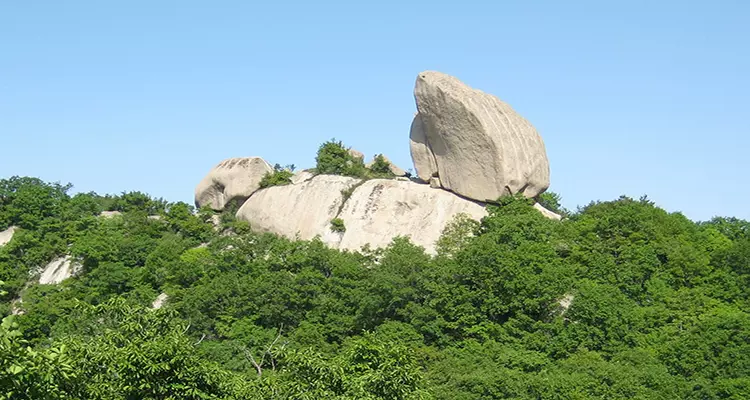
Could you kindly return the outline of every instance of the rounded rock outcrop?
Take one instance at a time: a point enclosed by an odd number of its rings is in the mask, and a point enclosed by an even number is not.
[[[261,180],[266,173],[270,173],[274,170],[266,161],[259,157],[249,157],[245,158],[231,158],[223,161],[214,167],[195,188],[195,205],[199,208],[207,205],[217,211],[221,211],[231,202],[242,202],[259,189]]]

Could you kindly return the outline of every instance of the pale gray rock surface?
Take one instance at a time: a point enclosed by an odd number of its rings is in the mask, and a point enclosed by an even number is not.
[[[436,177],[431,177],[429,180],[429,184],[431,188],[442,188],[440,180],[440,178]]]
[[[168,295],[166,293],[162,293],[157,296],[157,297],[152,303],[152,309],[158,309],[162,308],[168,299]]]
[[[438,172],[437,164],[433,153],[427,141],[422,120],[418,112],[414,118],[411,126],[410,135],[410,150],[417,177],[425,182],[429,182],[431,177],[436,176]]]
[[[39,279],[39,284],[58,284],[76,274],[82,266],[79,264],[69,256],[63,256],[65,257],[60,257],[52,261],[42,269]]]
[[[265,174],[274,170],[266,161],[259,157],[248,157],[246,158],[232,158],[223,161],[213,168],[195,188],[195,202],[197,207],[210,206],[213,210],[221,211],[229,203],[235,201],[242,202],[258,189],[261,180]]]
[[[290,179],[292,184],[297,184],[308,181],[308,180],[312,179],[315,175],[311,172],[307,170],[303,170],[294,174]]]
[[[297,237],[303,240],[310,240],[319,234],[325,243],[334,246],[340,239],[340,234],[330,231],[330,222],[337,215],[344,200],[342,192],[358,184],[361,180],[349,177],[329,175],[318,175],[310,180],[294,185],[274,186],[260,190],[252,195],[242,206],[237,213],[238,218],[248,222],[253,230],[274,233],[291,238]]]
[[[568,311],[572,305],[576,297],[571,293],[566,293],[563,297],[557,300],[557,305],[553,311],[549,314],[552,316],[561,316],[565,317],[565,315]],[[566,320],[568,318],[563,318]]]
[[[381,248],[387,246],[395,236],[409,236],[412,242],[425,248],[428,253],[434,254],[436,242],[447,224],[459,213],[464,213],[477,220],[483,218],[487,213],[483,205],[459,197],[447,191],[431,189],[428,185],[387,179],[372,179],[357,187],[347,201],[338,217],[343,220],[346,230],[338,245],[340,249],[358,250],[367,243],[374,248]]]
[[[348,149],[349,154],[354,158],[362,160],[364,160],[365,156],[364,153],[361,152],[355,149],[349,148],[351,149]]]
[[[211,216],[209,220],[213,226],[214,228],[214,230],[218,231],[221,227],[221,216],[217,214],[215,214]]]
[[[411,128],[411,150],[418,176],[425,181],[437,172],[443,187],[463,196],[481,201],[493,201],[504,195],[521,193],[528,197],[533,197],[545,191],[549,185],[549,165],[544,144],[534,127],[507,104],[494,96],[469,87],[454,77],[436,71],[426,71],[419,74],[416,81],[414,93],[418,111]],[[435,166],[431,165],[430,155],[434,156]]]
[[[539,203],[535,203],[533,207],[538,210],[541,214],[547,218],[558,221],[562,219],[562,216],[554,212],[547,209]]]
[[[102,211],[99,215],[99,217],[106,218],[111,218],[122,215],[123,214],[119,211]]]
[[[12,301],[11,302],[10,311],[12,316],[13,315],[21,315],[25,314],[25,312],[22,307],[23,303],[22,299],[19,297]]]
[[[4,246],[5,245],[11,241],[15,233],[15,232],[18,228],[14,226],[12,226],[0,232],[0,246]]]
[[[256,191],[237,212],[237,218],[248,222],[253,230],[278,234],[293,239],[311,240],[318,235],[329,247],[356,251],[369,244],[371,248],[381,248],[387,246],[395,236],[408,236],[413,243],[424,247],[428,253],[435,254],[437,241],[448,224],[459,214],[465,214],[476,221],[488,215],[483,203],[464,198],[446,190],[434,190],[430,185],[393,179],[373,179],[365,181],[348,177],[329,175],[318,175],[310,180],[294,185],[275,186]],[[345,232],[331,231],[331,220],[338,217],[344,222]],[[545,217],[556,219],[554,214],[540,206],[535,206]],[[352,192],[347,198],[342,192]]]

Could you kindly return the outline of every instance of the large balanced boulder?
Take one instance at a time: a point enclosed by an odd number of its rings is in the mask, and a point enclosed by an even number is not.
[[[221,211],[231,202],[242,202],[259,189],[260,182],[265,174],[273,171],[272,167],[260,157],[249,157],[245,158],[231,158],[223,161],[214,167],[195,188],[195,205],[200,208],[207,205],[217,211]]]
[[[242,206],[237,213],[237,218],[248,222],[253,230],[274,233],[288,237],[309,240],[318,235],[322,237],[323,241],[335,247],[341,237],[330,230],[331,220],[335,218],[343,204],[345,199],[345,193],[362,180],[354,178],[330,175],[318,175],[311,179],[300,183],[265,188],[253,194]]]
[[[454,77],[436,71],[426,71],[418,75],[414,92],[418,113],[411,127],[411,152],[417,174],[421,179],[427,181],[434,176],[439,176],[442,187],[469,198],[481,201],[493,201],[504,195],[520,193],[528,197],[535,197],[549,187],[549,165],[544,144],[541,137],[530,123],[497,97],[469,87]]]
[[[485,208],[480,204],[462,198],[444,190],[435,190],[426,185],[408,181],[372,179],[357,187],[344,205],[338,217],[343,220],[346,230],[338,245],[340,249],[358,250],[367,244],[374,248],[386,247],[396,235],[409,237],[413,243],[424,247],[428,253],[434,253],[436,243],[448,223],[461,213],[466,214],[472,218],[478,220],[487,215]]]

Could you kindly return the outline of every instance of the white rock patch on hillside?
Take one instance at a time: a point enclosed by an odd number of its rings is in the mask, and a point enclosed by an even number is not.
[[[18,227],[12,226],[0,232],[0,246],[4,246],[5,245],[11,241]]]
[[[44,267],[39,278],[39,284],[58,284],[76,274],[80,269],[81,265],[79,264],[69,256],[63,256],[65,257],[60,257],[52,261]]]

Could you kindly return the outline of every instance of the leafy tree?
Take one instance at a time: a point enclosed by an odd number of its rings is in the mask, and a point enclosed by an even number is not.
[[[267,172],[262,178],[260,182],[260,188],[264,188],[272,186],[286,185],[291,183],[291,177],[294,175],[291,166],[285,168],[278,164],[275,164],[273,172]]]
[[[562,207],[561,202],[561,196],[555,192],[546,191],[538,196],[537,199],[538,202],[547,209],[561,215],[568,215],[569,211]]]
[[[438,254],[446,256],[454,256],[457,252],[468,244],[477,231],[479,224],[476,220],[472,219],[468,214],[460,213],[455,216],[454,219],[447,224],[436,244]]]
[[[374,157],[372,164],[369,167],[371,177],[384,178],[391,178],[395,176],[391,170],[391,163],[381,154],[379,154]]]
[[[120,300],[113,300],[93,308],[82,306],[80,319],[89,322],[78,327],[80,334],[67,340],[66,343],[73,355],[73,368],[86,378],[77,389],[81,398],[98,399],[117,399],[150,398],[175,399],[236,398],[242,396],[246,386],[238,378],[199,358],[194,350],[195,343],[185,335],[186,327],[175,320],[173,312],[158,310],[150,311],[142,308],[129,306]]]
[[[63,203],[68,199],[67,192],[73,185],[47,184],[36,178],[14,176],[9,179],[0,180],[0,227],[15,225],[29,229],[38,228],[44,220],[55,216],[61,213]]]
[[[71,366],[65,346],[56,346],[37,350],[30,347],[18,329],[18,325],[15,321],[15,316],[6,316],[0,324],[0,389],[0,399],[67,399],[66,390],[71,381],[75,381],[77,377],[75,369]],[[4,283],[0,280],[0,294],[5,294],[2,289]]]
[[[363,178],[367,176],[367,170],[362,159],[352,155],[350,151],[344,146],[342,142],[332,139],[320,145],[316,158],[316,172],[320,174],[328,174],[348,176]]]
[[[330,223],[330,227],[331,231],[335,232],[339,232],[342,233],[346,231],[345,224],[344,226],[344,221],[340,218],[333,218]]]

